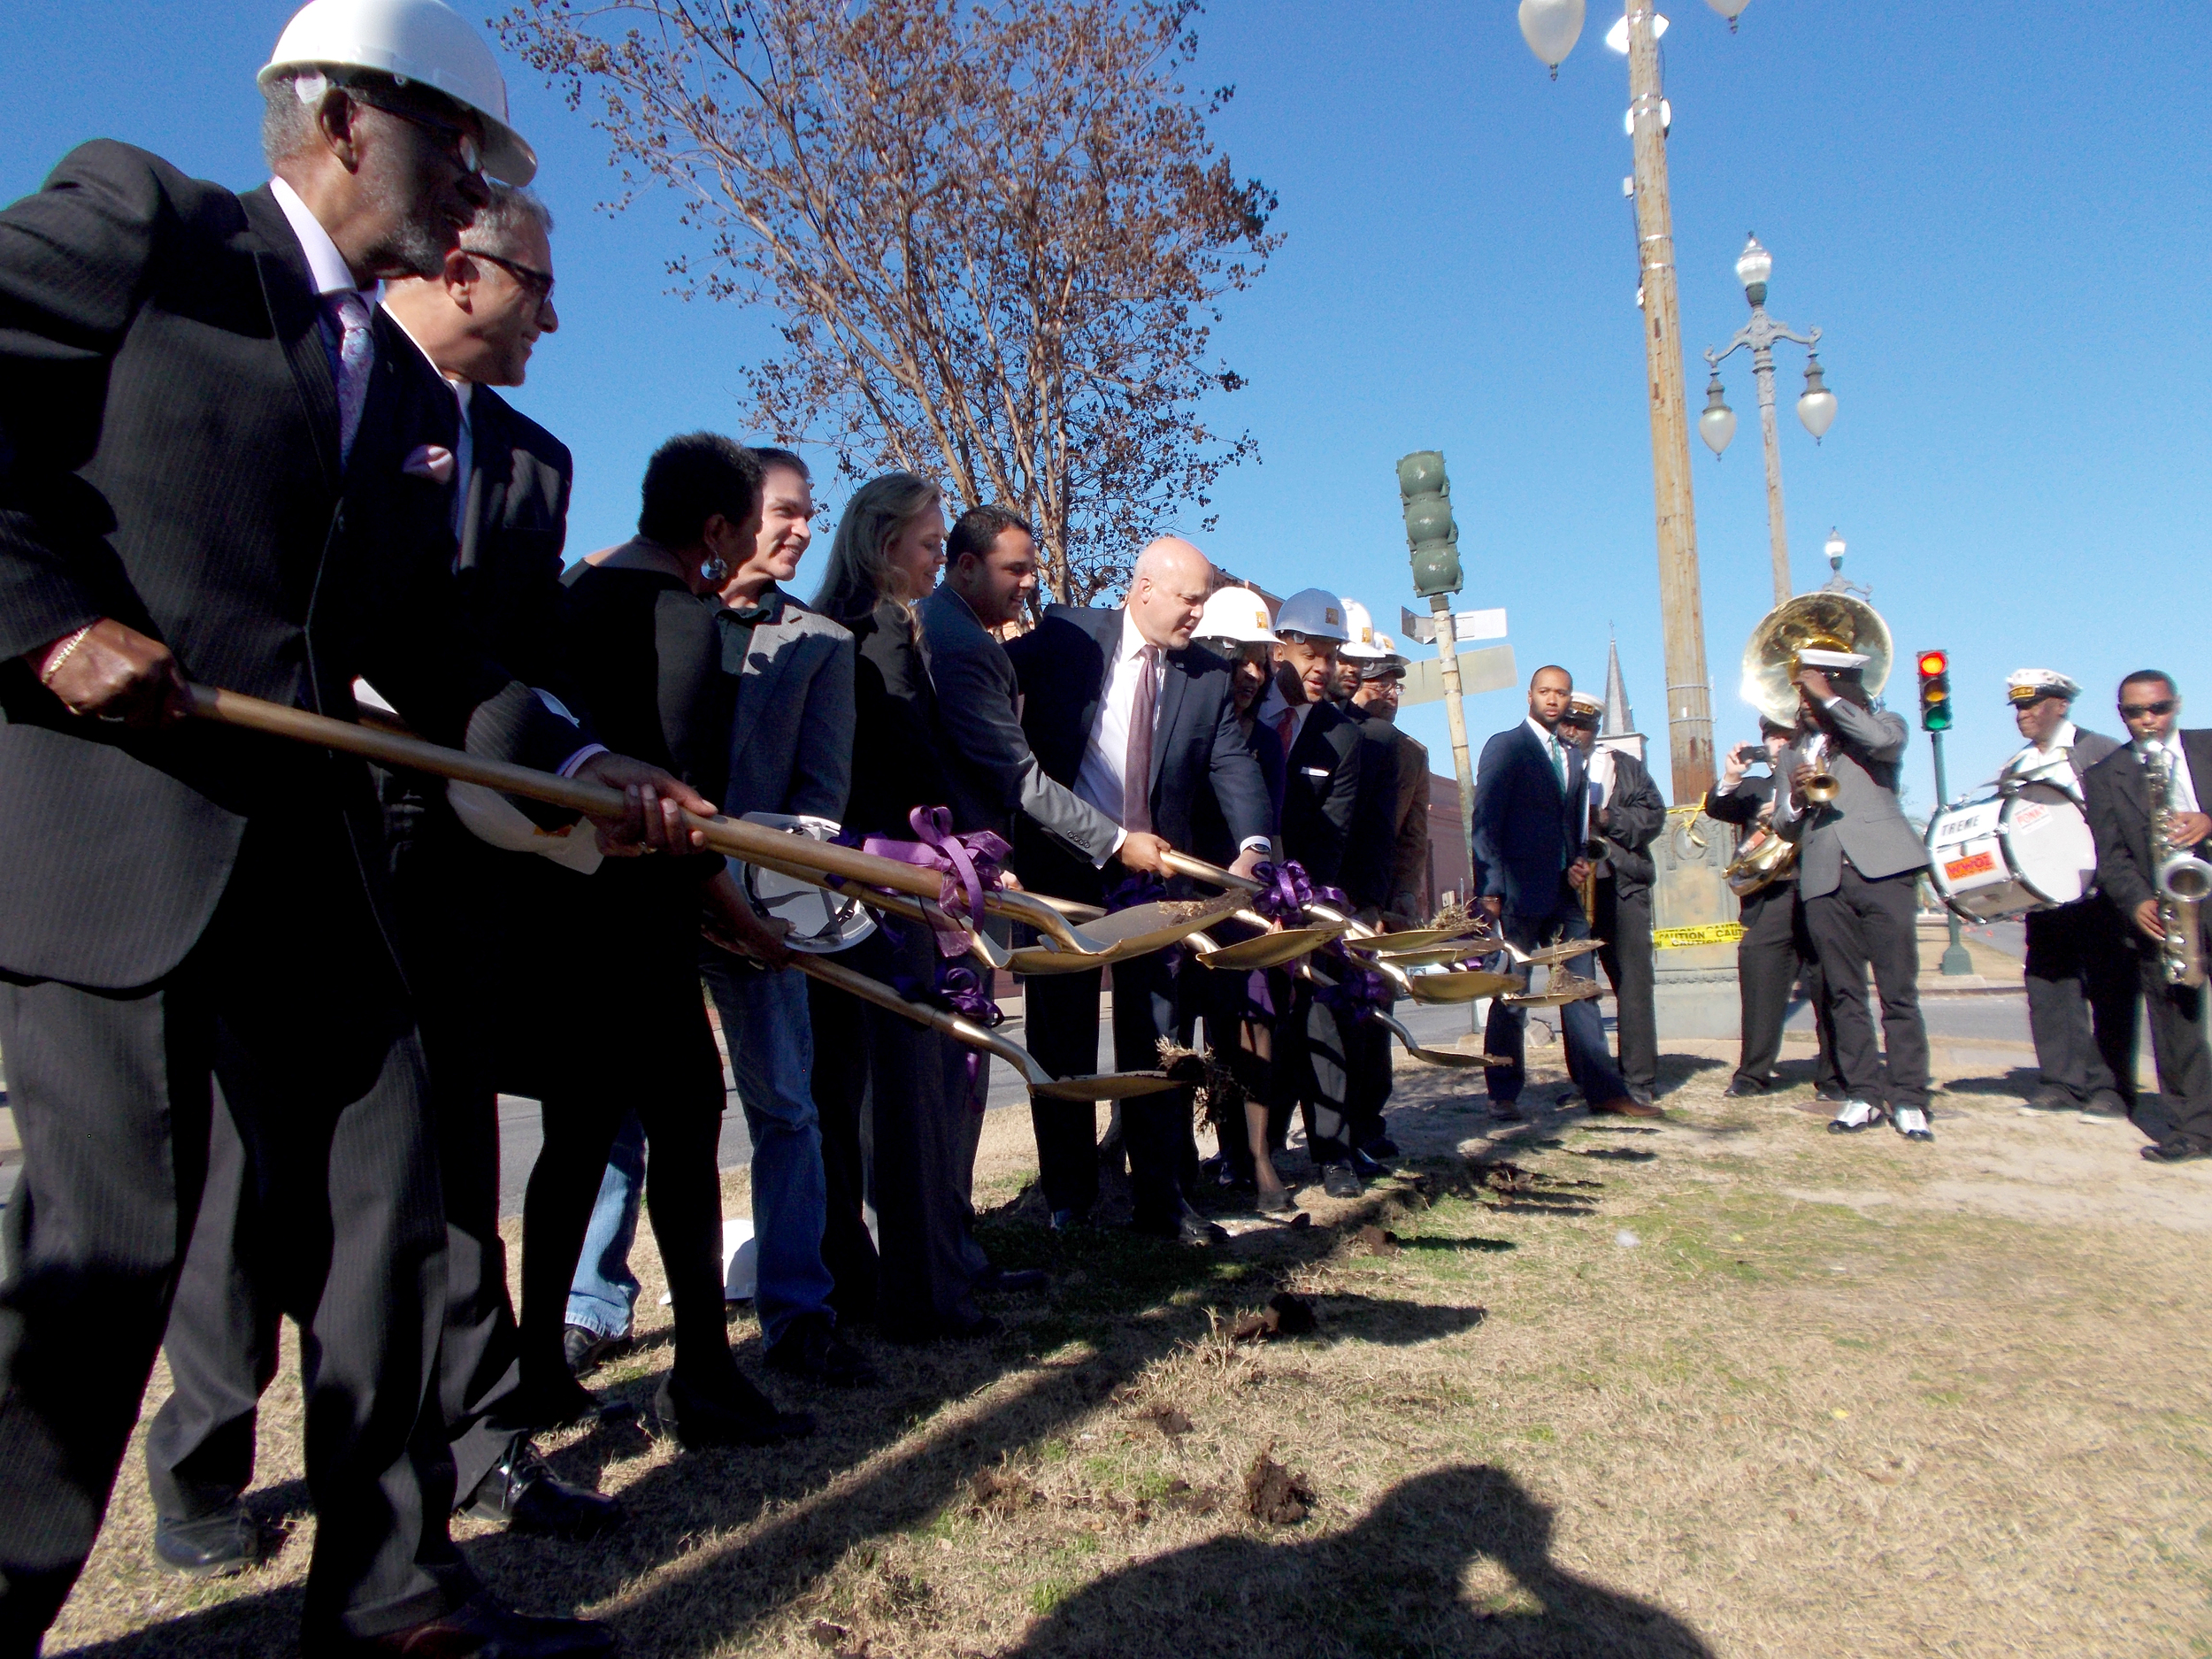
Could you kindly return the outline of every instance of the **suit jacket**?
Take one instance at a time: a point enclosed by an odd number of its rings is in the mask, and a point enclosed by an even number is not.
[[[1360,773],[1368,747],[1362,740],[1360,723],[1327,702],[1315,705],[1300,727],[1286,761],[1280,837],[1284,856],[1299,863],[1316,881],[1342,887],[1358,816]]]
[[[1479,764],[1473,818],[1479,896],[1501,898],[1507,911],[1539,918],[1552,916],[1568,901],[1564,873],[1581,851],[1584,757],[1573,744],[1563,744],[1566,777],[1563,787],[1542,744],[1524,720],[1486,741]]]
[[[1395,726],[1347,702],[1336,706],[1357,726],[1362,743],[1359,783],[1355,803],[1354,824],[1340,884],[1357,908],[1379,912],[1388,908],[1392,895],[1399,826],[1399,748]]]
[[[949,806],[955,796],[941,757],[934,695],[911,612],[899,603],[886,598],[869,611],[834,618],[851,633],[855,642],[855,718],[849,796],[844,820],[848,829],[911,840],[910,810],[916,807]]]
[[[2144,900],[2156,897],[2156,860],[2151,842],[2149,786],[2139,752],[2131,746],[2115,745],[2114,749],[2082,774],[2086,809],[2097,855],[2098,888],[2129,918]],[[2201,805],[2212,790],[2212,730],[2183,730],[2177,733]],[[2145,949],[2155,949],[2154,943],[2133,928],[2131,921],[2128,932],[2131,941]],[[2195,849],[2200,856],[2208,856],[2206,848]]]
[[[1397,826],[1389,908],[1407,920],[1425,920],[1431,912],[1430,879],[1430,780],[1428,750],[1420,741],[1400,729],[1397,733]]]
[[[454,566],[465,611],[494,657],[533,686],[567,695],[560,664],[561,577],[574,465],[569,449],[546,429],[516,410],[492,388],[479,385],[471,390],[472,466],[468,478],[454,481],[462,499],[459,541]]]
[[[733,712],[723,792],[711,797],[732,817],[756,810],[815,816],[842,823],[851,791],[856,711],[855,646],[851,632],[772,587],[762,603],[773,614],[754,626],[746,649]]]
[[[1013,840],[1018,813],[1098,867],[1110,856],[1119,839],[1120,826],[1072,792],[1073,772],[1048,769],[1035,752],[1020,710],[1020,679],[1011,654],[984,626],[961,595],[941,584],[918,608],[923,647],[936,698],[938,727],[956,821],[962,829],[987,829]]]
[[[1617,750],[1612,755],[1613,780],[1607,804],[1605,826],[1593,833],[1605,846],[1600,878],[1614,881],[1617,898],[1632,900],[1648,893],[1655,879],[1655,865],[1647,850],[1665,825],[1665,805],[1646,765],[1632,755]]]
[[[576,748],[576,733],[477,646],[454,600],[449,501],[443,486],[403,473],[403,459],[452,408],[451,395],[388,317],[377,316],[375,367],[358,435],[342,467],[335,386],[308,262],[269,190],[233,195],[131,147],[100,140],[67,156],[42,190],[0,212],[0,968],[108,989],[148,984],[176,966],[204,931],[227,885],[250,820],[272,812],[345,812],[356,867],[338,879],[373,883],[383,833],[365,765],[203,724],[142,733],[70,716],[20,657],[104,615],[163,640],[191,679],[341,718],[353,716],[352,680],[367,677],[424,735],[496,757],[554,767]]]
[[[1897,783],[1910,731],[1902,718],[1892,711],[1866,709],[1840,699],[1827,712],[1831,723],[1825,764],[1839,784],[1839,795],[1828,805],[1810,808],[1785,825],[1784,833],[1801,842],[1798,862],[1801,896],[1810,900],[1838,889],[1846,856],[1863,878],[1877,879],[1926,866],[1925,844],[1906,819],[1897,799]],[[1784,752],[1778,769],[1786,781],[1806,757],[1806,741],[1802,737]]]
[[[1175,848],[1196,849],[1200,802],[1210,796],[1221,814],[1232,845],[1270,835],[1273,826],[1265,780],[1235,716],[1228,661],[1193,645],[1164,654],[1147,795],[1154,831]],[[1049,606],[1039,626],[1004,651],[1025,694],[1020,724],[1026,748],[1045,777],[1079,805],[1073,788],[1104,697],[1110,657],[1120,648],[1125,614],[1120,608]],[[1046,889],[1065,866],[1040,847],[1029,854]],[[1024,799],[1025,815],[1036,818]]]
[[[1279,836],[1286,782],[1286,759],[1279,736],[1272,729],[1254,719],[1248,729],[1240,719],[1238,723],[1245,746],[1259,769],[1266,793],[1271,840]],[[1233,832],[1212,789],[1201,791],[1194,803],[1191,850],[1205,861],[1226,866],[1239,856],[1240,838]]]

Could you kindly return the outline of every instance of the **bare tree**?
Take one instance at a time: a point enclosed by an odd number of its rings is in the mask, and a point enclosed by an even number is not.
[[[1256,180],[1238,181],[1204,130],[1233,88],[1194,100],[1179,80],[1195,50],[1191,0],[518,0],[499,26],[507,42],[580,104],[592,96],[630,193],[657,180],[685,198],[684,222],[707,233],[706,252],[671,260],[685,292],[769,303],[780,314],[781,352],[747,372],[755,422],[781,442],[826,443],[855,479],[892,465],[941,478],[959,503],[1017,505],[1038,529],[1048,585],[1063,600],[1081,603],[1124,582],[1134,548],[1189,506],[1203,511],[1218,472],[1257,450],[1248,434],[1226,441],[1200,417],[1205,395],[1243,384],[1208,348],[1217,299],[1256,277],[1280,239],[1266,228],[1276,199]]]

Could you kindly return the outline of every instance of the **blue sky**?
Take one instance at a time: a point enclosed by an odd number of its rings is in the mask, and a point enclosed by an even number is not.
[[[1798,586],[1824,578],[1819,544],[1836,525],[1905,655],[1933,644],[1952,649],[1962,717],[1951,749],[1953,789],[1993,772],[2013,742],[2000,683],[2017,665],[2054,665],[2085,681],[2087,723],[2112,731],[2111,687],[2136,665],[2170,667],[2212,723],[2212,682],[2202,672],[2208,589],[2212,180],[2212,35],[2196,6],[1752,0],[1736,36],[1700,0],[1674,0],[1666,50],[1673,200],[1693,409],[1702,403],[1699,347],[1724,344],[1745,314],[1730,266],[1748,229],[1775,254],[1771,311],[1801,330],[1817,324],[1839,417],[1817,449],[1793,418],[1802,355],[1784,349],[1782,465]],[[1217,342],[1249,384],[1212,413],[1258,437],[1263,460],[1224,478],[1210,551],[1279,591],[1317,583],[1358,596],[1388,618],[1411,596],[1392,466],[1417,447],[1448,456],[1471,606],[1505,605],[1524,669],[1555,657],[1595,682],[1614,627],[1634,705],[1663,757],[1663,680],[1632,217],[1624,199],[1625,65],[1599,39],[1615,12],[1605,0],[1554,84],[1521,44],[1510,0],[1440,5],[1217,0],[1202,20],[1197,85],[1238,87],[1215,133],[1237,167],[1278,190],[1286,244],[1257,286],[1233,300]],[[766,344],[766,317],[668,296],[663,262],[687,244],[662,201],[611,218],[594,210],[616,187],[600,136],[511,61],[515,118],[543,158],[540,186],[557,212],[562,333],[542,343],[519,403],[571,443],[579,463],[572,551],[625,535],[644,457],[670,432],[736,422],[741,366]],[[286,0],[0,7],[0,195],[26,193],[75,141],[114,135],[239,188],[260,180],[252,76],[291,10]],[[1741,354],[1725,373],[1739,437],[1720,462],[1692,441],[1708,649],[1721,743],[1754,730],[1734,692],[1742,641],[1771,600],[1753,384]],[[1493,693],[1469,708],[1477,738],[1517,718],[1517,694]],[[1408,717],[1447,769],[1440,710]],[[1921,807],[1933,792],[1919,741],[1907,774]]]

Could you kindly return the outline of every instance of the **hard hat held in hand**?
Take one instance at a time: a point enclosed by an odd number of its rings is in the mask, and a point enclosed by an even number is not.
[[[1254,590],[1239,586],[1227,586],[1215,591],[1206,601],[1200,623],[1193,634],[1201,641],[1228,641],[1239,644],[1274,643],[1277,636],[1271,626],[1264,600]]]
[[[1340,655],[1345,658],[1356,661],[1378,661],[1388,653],[1379,645],[1371,614],[1363,604],[1347,597],[1340,600],[1344,618],[1345,642]]]
[[[1338,596],[1318,588],[1308,588],[1293,595],[1282,603],[1274,622],[1278,634],[1293,633],[1312,639],[1345,641],[1349,638],[1343,603]]]
[[[268,63],[256,78],[262,87],[287,71],[322,68],[368,70],[426,86],[477,114],[485,122],[484,171],[509,185],[527,185],[538,165],[533,148],[509,126],[506,88],[497,59],[478,31],[442,0],[311,0],[287,25]]]

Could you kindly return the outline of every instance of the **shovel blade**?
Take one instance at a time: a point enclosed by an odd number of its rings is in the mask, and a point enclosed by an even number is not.
[[[1458,1004],[1497,995],[1523,983],[1517,976],[1476,971],[1409,976],[1408,986],[1414,1001],[1427,1003]]]
[[[1340,935],[1334,927],[1286,929],[1267,933],[1225,946],[1198,953],[1194,959],[1200,965],[1211,969],[1248,972],[1280,966],[1317,949]]]
[[[1185,1087],[1161,1072],[1110,1072],[1030,1084],[1032,1094],[1058,1100],[1096,1102],[1133,1098]]]

